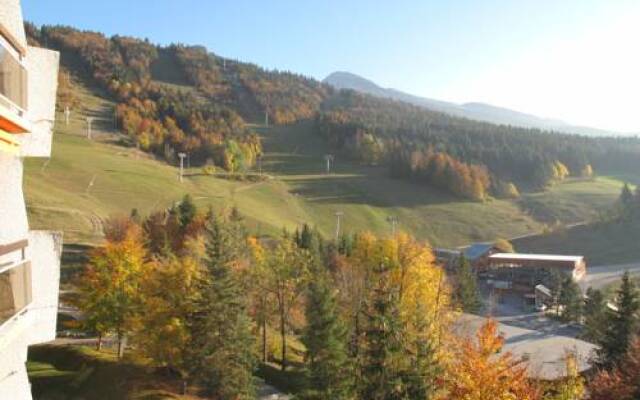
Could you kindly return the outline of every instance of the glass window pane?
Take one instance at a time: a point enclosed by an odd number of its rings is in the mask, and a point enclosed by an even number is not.
[[[23,110],[26,109],[27,96],[26,85],[27,79],[26,70],[13,55],[0,43],[0,93],[6,98]]]
[[[0,324],[15,316],[18,312],[26,307],[32,300],[31,287],[30,265],[27,261],[23,263],[0,274]]]

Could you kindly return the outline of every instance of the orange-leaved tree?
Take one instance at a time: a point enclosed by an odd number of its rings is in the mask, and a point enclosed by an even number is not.
[[[480,327],[475,338],[469,337],[461,339],[456,355],[451,364],[447,378],[448,400],[532,400],[540,398],[539,390],[529,380],[527,376],[527,368],[524,362],[516,360],[510,352],[501,353],[504,343],[504,339],[498,332],[497,322],[489,320]]]
[[[146,261],[147,255],[142,238],[142,232],[139,226],[133,223],[117,224],[123,229],[116,234],[109,234],[105,245],[93,251],[86,269],[80,278],[78,283],[80,294],[78,304],[79,308],[86,314],[86,324],[88,328],[96,331],[99,335],[98,348],[100,347],[102,337],[106,334],[115,333],[118,345],[118,353],[121,357],[124,350],[123,340],[132,328],[132,323],[136,314],[140,310],[141,298],[140,285],[150,264]]]

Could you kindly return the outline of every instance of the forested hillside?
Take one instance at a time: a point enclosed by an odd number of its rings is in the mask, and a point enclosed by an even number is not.
[[[119,129],[130,137],[131,143],[172,163],[176,161],[178,152],[189,152],[191,164],[213,164],[233,172],[243,172],[253,164],[262,151],[260,138],[247,127],[246,120],[254,118],[267,112],[274,123],[289,123],[313,117],[325,95],[325,89],[316,82],[294,74],[266,71],[254,65],[223,59],[209,53],[203,47],[176,45],[161,48],[141,39],[117,36],[109,38],[99,33],[58,26],[45,26],[39,29],[27,24],[27,32],[32,43],[58,50],[62,53],[63,69],[80,69],[117,100],[116,116]],[[62,89],[58,107],[74,107],[76,100]]]
[[[448,116],[403,103],[380,99],[350,91],[340,91],[325,103],[316,120],[316,130],[337,150],[366,164],[382,164],[388,166],[391,175],[437,186],[466,198],[481,200],[491,194],[504,197],[516,197],[521,188],[539,190],[568,177],[590,177],[595,172],[636,170],[640,164],[640,140],[633,138],[592,138],[486,123]]]
[[[484,200],[489,197],[518,198],[521,191],[542,190],[569,177],[591,177],[595,173],[636,171],[640,164],[640,140],[633,138],[590,138],[480,122],[430,111],[401,102],[382,99],[346,90],[336,91],[316,80],[288,72],[268,71],[255,65],[222,58],[199,46],[173,45],[162,47],[140,39],[117,36],[109,38],[99,33],[58,26],[35,27],[28,24],[27,31],[32,42],[62,51],[63,68],[81,70],[112,96],[116,104],[115,115],[118,129],[127,135],[131,144],[175,165],[179,151],[189,153],[191,164],[216,166],[231,172],[246,172],[263,153],[262,138],[248,127],[247,122],[264,121],[266,114],[272,124],[289,124],[305,120],[315,120],[315,131],[328,142],[334,151],[366,165],[382,165],[387,167],[391,176],[438,188],[465,199]],[[58,107],[74,106],[77,102],[62,80]]]

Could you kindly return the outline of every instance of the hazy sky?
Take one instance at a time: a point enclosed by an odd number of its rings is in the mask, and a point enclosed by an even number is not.
[[[640,0],[519,0],[455,1],[399,0],[387,1],[363,0],[285,0],[261,1],[239,0],[114,0],[105,1],[69,0],[58,2],[42,0],[23,0],[25,18],[37,24],[64,24],[111,34],[122,34],[149,38],[152,42],[166,44],[173,42],[204,45],[217,54],[255,63],[265,67],[290,70],[321,79],[335,70],[351,71],[387,86],[419,95],[458,102],[481,101],[543,116],[562,119],[571,123],[622,131],[640,132]]]

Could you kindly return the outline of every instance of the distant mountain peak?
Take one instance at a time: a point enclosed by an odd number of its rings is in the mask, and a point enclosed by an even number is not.
[[[498,106],[479,102],[473,102],[458,104],[414,95],[390,88],[384,88],[372,81],[350,72],[344,71],[336,71],[329,75],[322,81],[338,89],[349,89],[379,97],[403,101],[421,107],[459,117],[497,124],[539,129],[543,130],[597,136],[611,135],[611,132],[594,128],[574,126],[557,119],[544,118]]]

